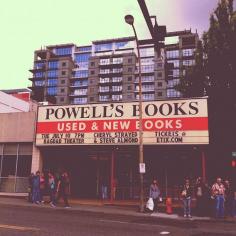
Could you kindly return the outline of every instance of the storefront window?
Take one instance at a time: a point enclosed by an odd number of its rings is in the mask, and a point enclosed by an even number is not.
[[[28,182],[28,177],[30,174],[32,158],[32,143],[24,143],[20,144],[14,143],[12,144],[0,144],[0,192],[27,192]]]

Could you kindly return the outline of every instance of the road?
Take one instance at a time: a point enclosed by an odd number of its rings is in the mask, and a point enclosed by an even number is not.
[[[94,213],[82,211],[72,211],[68,209],[58,209],[34,207],[20,207],[1,205],[0,208],[0,236],[50,236],[112,236],[147,236],[167,235],[180,236],[236,236],[236,227],[235,223],[213,222],[205,222],[181,221],[161,220],[157,218],[115,215],[100,213]]]

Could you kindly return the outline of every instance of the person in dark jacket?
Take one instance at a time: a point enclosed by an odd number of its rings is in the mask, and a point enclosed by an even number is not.
[[[190,180],[188,179],[186,179],[183,187],[181,192],[181,196],[183,200],[183,207],[184,213],[184,217],[191,217],[191,200],[193,191],[191,186],[190,185]]]
[[[29,183],[28,190],[28,202],[31,202],[32,204],[33,200],[32,197],[33,199],[33,183],[34,173],[31,173],[28,179],[28,185]]]
[[[234,191],[229,181],[230,180],[226,180],[224,181],[225,191],[225,212],[226,216],[230,216],[234,217]]]
[[[40,198],[40,171],[37,171],[35,176],[34,176],[32,181],[33,185],[32,201],[34,203],[39,204],[41,199]]]
[[[154,203],[154,207],[153,211],[155,212],[157,211],[158,203],[160,195],[160,191],[157,180],[155,179],[154,179],[152,184],[150,185],[149,198],[152,198]]]

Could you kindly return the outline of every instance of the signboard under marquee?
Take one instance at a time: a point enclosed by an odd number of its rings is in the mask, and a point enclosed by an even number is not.
[[[36,146],[55,145],[139,145],[139,102],[132,102],[130,103],[116,103],[96,104],[78,105],[56,106],[40,106],[38,109],[38,116],[36,132]],[[143,143],[147,145],[161,145],[198,144],[209,144],[207,98],[197,98],[195,99],[187,99],[143,102]]]

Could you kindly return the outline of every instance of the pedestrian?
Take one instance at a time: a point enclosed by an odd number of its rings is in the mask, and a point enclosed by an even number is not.
[[[43,172],[42,172],[40,176],[40,203],[44,203],[43,198],[43,197],[45,193],[45,176]]]
[[[55,207],[56,201],[55,196],[56,188],[56,184],[54,175],[50,172],[48,174],[48,183],[50,198],[50,205],[53,207]]]
[[[68,174],[65,170],[59,178],[57,186],[57,194],[56,203],[57,201],[57,204],[61,197],[62,197],[64,201],[64,206],[65,208],[69,208],[70,207],[68,201],[68,196],[70,192],[70,182]]]
[[[224,210],[225,192],[225,188],[220,177],[218,177],[216,181],[213,185],[212,188],[212,197],[214,198],[215,202],[215,217],[218,218],[223,218],[224,216]]]
[[[228,216],[232,216],[233,218],[234,214],[234,191],[229,181],[230,180],[226,180],[224,181],[225,191],[225,215]]]
[[[193,217],[191,215],[191,202],[193,191],[191,186],[190,185],[190,181],[189,179],[185,179],[185,182],[181,191],[181,196],[183,200],[183,207],[184,213],[184,217],[189,217],[189,218]]]
[[[102,200],[104,200],[108,199],[108,186],[106,178],[104,178],[106,177],[102,178],[101,185],[101,194]]]
[[[28,202],[32,202],[31,203],[33,202],[32,198],[33,194],[33,183],[34,173],[31,173],[28,179]]]
[[[157,212],[158,208],[158,202],[160,197],[160,193],[161,193],[159,188],[157,179],[154,179],[151,185],[150,186],[149,194],[149,198],[152,198],[154,203],[154,207],[153,211],[156,212]]]
[[[40,171],[37,171],[32,180],[33,191],[32,196],[32,202],[36,204],[39,204],[40,202]]]
[[[201,177],[198,177],[196,181],[195,187],[194,191],[195,189],[196,207],[196,214],[199,216],[204,216],[208,213],[206,212],[209,207],[209,190],[208,186],[205,181],[203,181]]]

